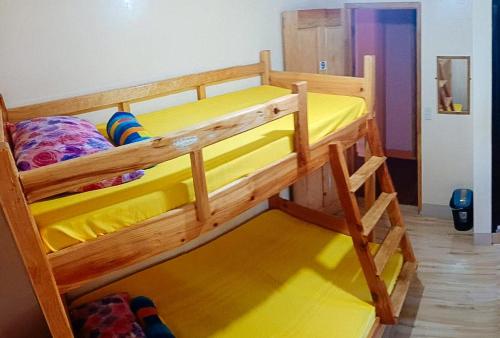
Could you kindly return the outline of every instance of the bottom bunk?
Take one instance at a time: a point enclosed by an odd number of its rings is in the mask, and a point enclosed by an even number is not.
[[[328,230],[295,218],[279,210],[270,210],[256,217],[229,233],[195,250],[111,284],[77,299],[72,306],[76,306],[118,292],[127,292],[132,296],[148,296],[156,302],[159,314],[177,337],[371,337],[379,324],[368,286],[356,254],[351,237]],[[403,256],[398,252],[390,258],[381,277],[390,293],[394,289],[403,264]],[[372,251],[376,251],[377,244],[373,244]]]

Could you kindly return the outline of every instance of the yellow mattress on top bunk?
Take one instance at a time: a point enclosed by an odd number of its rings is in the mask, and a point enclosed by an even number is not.
[[[31,208],[47,250],[56,251],[74,244],[94,239],[98,236],[112,232],[156,216],[194,200],[193,186],[191,176],[189,156],[186,155],[158,165],[148,170],[143,178],[123,185],[100,190],[58,197],[31,204]],[[293,148],[293,116],[291,115],[205,148],[204,153],[208,190],[212,191],[268,165],[292,152]],[[190,103],[138,116],[138,119],[151,134],[159,136],[169,132],[178,130],[209,119],[265,102],[290,93],[289,90],[272,86],[259,86]],[[333,131],[347,125],[364,114],[366,110],[365,102],[362,98],[312,93],[308,93],[310,144],[315,143]]]
[[[350,237],[323,229],[292,217],[280,211],[274,210],[264,213],[229,233],[198,249],[109,285],[82,297],[72,304],[77,305],[100,298],[115,292],[127,292],[133,297],[141,295],[149,297],[155,301],[159,314],[177,337],[298,337],[333,338],[366,337],[375,323],[376,315],[367,284],[365,280]],[[403,262],[402,255],[398,253],[391,257],[382,276],[391,293]]]

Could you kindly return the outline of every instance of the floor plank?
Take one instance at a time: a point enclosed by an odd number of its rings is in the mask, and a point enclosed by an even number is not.
[[[419,264],[417,276],[413,281],[401,313],[399,325],[387,328],[383,338],[430,337],[452,337],[465,338],[478,337],[487,338],[500,337],[500,246],[474,246],[472,234],[456,232],[451,221],[418,216],[415,207],[402,206],[402,209]],[[383,238],[386,230],[380,227],[376,234],[376,238]],[[383,220],[387,225],[387,218]]]

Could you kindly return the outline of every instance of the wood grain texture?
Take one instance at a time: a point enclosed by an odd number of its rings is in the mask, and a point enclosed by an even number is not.
[[[367,72],[363,78],[341,77],[349,73],[346,68],[345,55],[350,52],[345,47],[345,37],[349,31],[341,9],[314,9],[310,10],[287,11],[283,13],[282,31],[283,35],[285,73],[275,72],[271,74],[271,84],[289,88],[291,80],[300,78],[308,81],[309,90],[313,92],[330,93],[362,97],[367,101],[368,113],[372,114],[374,86],[375,87],[373,58],[365,58]],[[302,205],[314,208],[335,210],[340,208],[336,196],[335,187],[331,183],[331,174],[323,169],[323,173],[312,173],[310,177],[306,177],[299,181],[293,188],[293,199]],[[339,77],[323,77],[311,73],[330,74]],[[375,198],[375,189],[366,192]],[[320,62],[326,62],[325,68],[320,67]]]
[[[119,111],[124,112],[131,112],[131,110],[130,103],[128,102],[120,102],[122,103],[118,103],[117,107]]]
[[[270,72],[272,68],[271,63],[271,55],[269,50],[265,50],[260,52],[260,61],[264,66],[264,70],[261,75],[261,84],[264,85],[269,85],[270,81]]]
[[[365,99],[366,85],[366,81],[362,78],[337,76],[321,74],[302,73],[294,72],[284,72],[272,71],[270,75],[271,77],[271,85],[287,88],[291,88],[292,84],[298,81],[306,81],[308,85],[308,90],[312,92],[360,97]]]
[[[7,136],[8,134],[6,129],[7,115],[7,109],[2,95],[0,95],[0,142],[8,142],[8,138]]]
[[[368,236],[371,234],[374,228],[380,220],[382,216],[391,202],[396,198],[397,194],[395,193],[390,194],[386,193],[381,193],[377,200],[370,208],[362,218],[362,223],[364,230],[362,235]]]
[[[324,228],[330,230],[350,236],[350,234],[346,223],[344,219],[314,209],[308,208],[291,201],[279,198],[274,198],[272,204],[273,208],[281,210],[292,216],[310,223],[315,224]]]
[[[283,44],[284,68],[289,71],[292,70],[297,61],[300,56],[298,48],[297,39],[298,11],[287,11],[282,13],[282,26]]]
[[[391,299],[394,306],[395,316],[399,317],[413,278],[416,272],[417,268],[417,264],[413,262],[406,262],[403,266],[393,291],[391,294]]]
[[[286,71],[302,72],[309,73],[319,73],[337,75],[344,75],[344,56],[345,52],[344,43],[344,31],[342,9],[314,9],[310,10],[288,11],[283,14],[283,36],[285,67]],[[320,62],[326,62],[325,67],[320,67]]]
[[[472,232],[459,232],[454,230],[453,221],[420,216],[416,207],[402,205],[401,209],[419,261],[418,275],[413,279],[400,315],[398,325],[386,328],[385,338],[419,338],[423,337],[444,338],[470,338],[474,337],[497,338],[500,331],[499,321],[500,315],[500,295],[498,291],[500,287],[500,246],[479,246],[474,244],[474,236]],[[389,225],[388,219],[384,219],[375,231],[377,239],[383,239]]]
[[[0,142],[0,202],[14,239],[20,252],[35,293],[48,324],[53,337],[60,338],[73,337],[72,333],[62,300],[59,294],[58,289],[34,220],[25,200],[18,177],[18,173],[7,142]]]
[[[197,150],[190,153],[191,167],[192,174],[195,194],[195,199],[196,212],[198,221],[202,222],[206,222],[210,215],[210,209],[208,197],[208,193],[206,177],[203,157],[202,150]]]
[[[86,95],[26,106],[10,108],[8,112],[8,121],[15,122],[42,116],[67,115],[74,115],[115,106],[124,102],[137,102],[181,92],[189,90],[193,90],[202,85],[211,85],[229,81],[257,76],[259,76],[265,72],[265,66],[262,62],[249,65],[239,66],[174,78],[142,85]]]
[[[351,124],[331,134],[320,142],[311,146],[311,159],[304,170],[299,170],[297,154],[293,154],[209,194],[209,202],[211,213],[209,222],[198,222],[194,205],[187,205],[128,228],[49,254],[49,258],[55,277],[62,292],[66,292],[96,278],[175,248],[222,224],[283,190],[308,173],[319,169],[329,160],[328,143],[345,140],[351,145],[360,135],[364,135],[367,117],[363,116]]]
[[[318,210],[322,210],[323,206],[323,192],[322,188],[323,176],[322,169],[318,170],[310,173],[306,176],[297,181],[293,186],[293,200],[297,203],[306,207]]]
[[[291,94],[271,101],[265,104],[252,107],[207,121],[180,131],[170,133],[164,136],[147,141],[130,144],[86,156],[23,172],[20,176],[28,201],[32,202],[40,199],[58,194],[78,187],[122,174],[149,167],[154,165],[197,150],[220,141],[296,112],[299,108],[299,95]],[[130,161],[133,157],[134,161]]]
[[[371,156],[350,178],[349,181],[350,191],[355,192],[372,176],[373,176],[380,166],[386,161],[386,157]]]
[[[330,158],[333,174],[336,182],[340,200],[343,208],[345,217],[353,243],[365,277],[367,281],[377,313],[383,324],[395,324],[394,312],[388,291],[384,282],[379,278],[374,260],[369,249],[369,242],[367,237],[362,235],[363,229],[360,212],[355,193],[350,191],[349,178],[349,174],[345,158],[344,147],[338,143],[333,143],[330,147]]]
[[[270,84],[286,88],[290,88],[294,82],[301,81],[306,81],[308,84],[308,90],[313,92],[337,95],[342,95],[359,97],[365,99],[368,113],[372,115],[376,113],[374,112],[375,102],[375,56],[365,56],[364,61],[365,73],[363,78],[355,77],[339,76],[324,74],[317,74],[285,71],[285,72],[272,71],[270,74]]]
[[[196,87],[197,95],[197,99],[200,100],[205,99],[207,97],[206,90],[206,85],[200,85]]]
[[[376,63],[375,56],[371,55],[364,56],[364,78],[365,82],[364,89],[364,97],[366,101],[367,107],[367,111],[374,116],[376,115],[375,107],[376,101],[376,66],[375,68]]]
[[[376,273],[379,277],[381,275],[384,269],[390,258],[396,251],[400,244],[402,238],[405,232],[404,228],[400,226],[393,226],[389,231],[386,237],[381,244],[374,258],[376,269]]]
[[[367,134],[367,139],[371,150],[374,156],[384,156],[384,151],[381,142],[377,125],[375,119],[371,119],[367,122],[369,131]],[[386,162],[385,162],[377,171],[377,176],[380,186],[382,192],[391,193],[396,193]],[[405,228],[405,224],[401,214],[399,203],[397,199],[394,199],[389,205],[387,210],[391,224]],[[405,261],[416,262],[413,250],[412,245],[406,233],[404,233],[401,243],[401,246]]]
[[[308,163],[310,158],[309,141],[308,113],[307,92],[307,82],[298,82],[293,84],[292,85],[292,93],[297,94],[298,96],[298,108],[294,115],[294,148],[298,155],[299,166],[302,167]]]
[[[297,28],[301,29],[322,26],[328,26],[333,27],[342,25],[342,11],[339,9],[312,9],[310,10],[301,10],[297,11]]]

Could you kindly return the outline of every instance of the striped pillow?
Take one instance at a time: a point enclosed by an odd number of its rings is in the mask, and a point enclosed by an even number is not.
[[[117,146],[119,146],[133,143],[150,139],[152,137],[137,120],[134,115],[128,112],[116,112],[110,119],[107,124],[107,133],[110,139]]]

